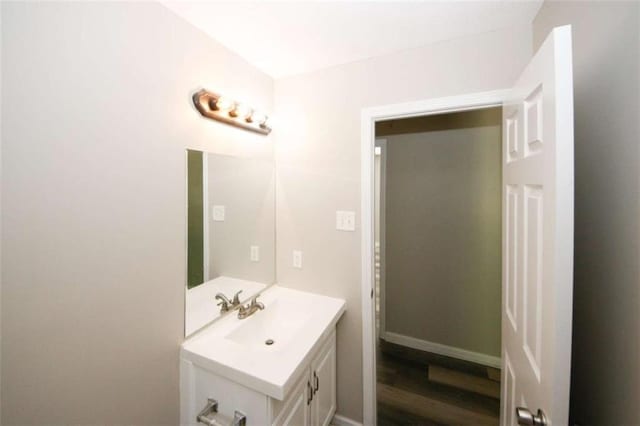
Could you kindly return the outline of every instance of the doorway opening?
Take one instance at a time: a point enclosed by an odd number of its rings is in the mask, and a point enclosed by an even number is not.
[[[362,224],[362,256],[364,424],[498,424],[500,415],[501,222],[502,108],[505,92],[499,91],[363,110]]]
[[[502,107],[379,121],[375,124],[374,191],[374,220],[377,420],[379,425],[436,424],[498,424],[500,405],[501,265],[501,135]]]

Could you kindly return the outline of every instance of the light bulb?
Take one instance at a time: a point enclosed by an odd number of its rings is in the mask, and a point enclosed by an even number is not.
[[[243,104],[237,103],[232,111],[230,111],[230,115],[234,117],[239,117],[243,118],[247,117],[250,111],[250,110],[247,106]]]
[[[253,111],[250,117],[250,122],[255,123],[259,125],[261,125],[266,121],[267,117],[263,114],[257,111]]]
[[[215,100],[215,109],[217,110],[224,111],[229,110],[233,107],[233,103],[229,98],[223,97],[221,96]]]

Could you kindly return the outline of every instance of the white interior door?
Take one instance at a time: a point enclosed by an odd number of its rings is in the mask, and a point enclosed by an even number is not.
[[[503,109],[503,256],[502,351],[503,359],[501,424],[506,425],[518,424],[517,407],[527,407],[535,417],[539,409],[544,413],[548,424],[568,425],[571,346],[574,179],[573,152],[573,99],[571,33],[570,25],[554,29],[526,68],[513,88]],[[531,416],[528,421],[537,421]]]

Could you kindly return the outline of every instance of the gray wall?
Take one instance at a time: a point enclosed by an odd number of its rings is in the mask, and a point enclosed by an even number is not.
[[[270,284],[275,283],[275,174],[273,162],[259,159],[236,157],[208,154],[208,205],[205,209],[209,228],[209,244],[210,280],[220,275]],[[212,221],[211,205],[225,205],[225,221]],[[250,249],[251,245],[258,245],[260,260],[256,262],[250,260]],[[243,293],[244,298],[250,296]]]
[[[531,57],[531,33],[529,23],[515,23],[513,28],[451,40],[386,56],[368,59],[276,81],[275,100],[279,126],[274,132],[276,140],[277,187],[277,273],[279,282],[290,287],[343,298],[347,301],[347,312],[338,325],[337,348],[338,390],[338,413],[356,420],[362,420],[362,348],[360,252],[360,116],[362,108],[374,106],[497,89],[509,88]],[[335,210],[353,210],[357,213],[356,232],[335,231]],[[303,269],[292,268],[292,249],[303,250]]]
[[[545,1],[533,25],[534,47],[538,48],[553,26],[571,24],[573,32],[575,143],[575,250],[572,376],[571,391],[571,415],[573,422],[584,424],[634,424],[638,422],[637,405],[640,400],[640,277],[638,244],[640,214],[639,203],[640,65],[640,2],[567,2]]]
[[[237,155],[252,153],[272,157],[271,139],[202,118],[190,104],[190,94],[202,86],[225,93],[270,112],[274,82],[157,3],[106,3],[72,2],[50,3],[2,3],[2,196],[2,401],[3,425],[80,424],[178,424],[178,354],[184,331],[185,251],[185,147]]]
[[[455,118],[438,127],[425,123],[425,128],[437,127],[427,132],[387,136],[386,183],[386,258],[385,305],[386,331],[500,358],[501,283],[501,108],[487,110],[450,114]],[[476,126],[477,116],[487,117],[482,126]],[[438,124],[443,116],[432,116],[431,121]],[[402,123],[396,122],[393,127],[397,129]]]

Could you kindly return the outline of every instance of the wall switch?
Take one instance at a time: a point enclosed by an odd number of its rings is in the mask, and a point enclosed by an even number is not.
[[[336,229],[344,231],[355,231],[355,211],[336,211]]]
[[[296,268],[301,269],[302,267],[302,251],[298,250],[293,250],[293,267]]]
[[[212,207],[212,211],[213,221],[224,221],[225,219],[225,206],[223,205],[213,205]]]
[[[258,262],[260,260],[259,251],[259,246],[250,246],[250,260],[254,262]]]

